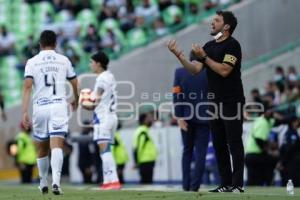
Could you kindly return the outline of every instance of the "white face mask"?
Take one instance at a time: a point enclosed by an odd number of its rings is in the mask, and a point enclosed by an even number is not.
[[[219,33],[214,36],[213,36],[215,40],[217,40],[223,36],[223,34],[224,33],[220,32]]]

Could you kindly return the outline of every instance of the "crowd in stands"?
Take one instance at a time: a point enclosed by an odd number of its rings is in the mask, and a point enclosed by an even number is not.
[[[79,63],[81,57],[86,53],[90,53],[98,49],[103,49],[110,53],[119,52],[127,48],[131,48],[146,43],[149,37],[159,37],[169,33],[172,26],[180,24],[189,16],[196,16],[204,9],[208,10],[223,5],[229,4],[232,0],[212,1],[199,1],[193,0],[189,1],[173,0],[85,0],[80,0],[76,1],[70,0],[28,0],[26,1],[18,0],[11,4],[3,3],[1,6],[5,11],[2,15],[12,21],[12,24],[3,22],[0,29],[0,57],[15,54],[21,58],[21,63],[17,66],[20,70],[24,65],[24,61],[33,55],[38,51],[37,36],[40,31],[46,29],[50,29],[55,30],[58,34],[58,50],[69,57],[75,66]],[[12,17],[9,11],[14,12],[30,11],[22,17]],[[19,22],[23,26],[17,27]]]
[[[254,121],[248,137],[245,144],[246,160],[246,165],[248,173],[248,185],[270,185],[274,184],[274,174],[276,169],[280,173],[281,183],[284,187],[289,179],[293,180],[295,186],[300,186],[300,175],[297,171],[297,167],[300,163],[300,133],[299,135],[300,122],[299,113],[296,111],[299,109],[300,91],[300,84],[299,77],[294,66],[290,66],[285,74],[284,68],[280,66],[276,67],[274,76],[272,81],[268,81],[265,86],[265,93],[261,95],[259,89],[254,89],[251,91],[252,101],[263,105],[264,111],[258,113]]]

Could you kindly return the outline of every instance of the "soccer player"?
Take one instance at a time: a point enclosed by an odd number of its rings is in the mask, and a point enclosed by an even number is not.
[[[100,189],[107,190],[116,190],[121,188],[116,169],[116,164],[111,151],[111,145],[114,141],[114,134],[117,128],[118,120],[116,113],[116,81],[113,74],[108,70],[109,59],[104,52],[99,51],[92,56],[90,65],[92,72],[98,75],[96,81],[93,92],[95,99],[95,104],[92,106],[84,106],[82,107],[88,110],[94,110],[94,140],[97,142],[100,149],[101,156],[103,169],[103,183]]]
[[[68,58],[55,52],[56,44],[56,35],[53,31],[45,30],[40,34],[40,45],[41,51],[35,56],[28,60],[25,68],[22,107],[24,128],[28,128],[31,124],[28,110],[31,92],[33,87],[33,95],[32,99],[33,103],[33,108],[32,125],[38,153],[37,165],[38,167],[40,182],[39,188],[43,194],[48,193],[48,184],[47,179],[49,168],[49,147],[51,150],[51,160],[50,162],[52,170],[52,191],[55,195],[59,195],[63,194],[60,185],[61,173],[63,161],[63,149],[64,139],[68,130],[68,105],[66,99],[66,88],[65,90],[66,79],[70,80],[74,94],[73,110],[76,110],[78,103],[77,80],[76,75]]]
[[[213,93],[214,98],[209,99],[214,106],[211,106],[211,112],[215,115],[210,122],[212,132],[212,136],[221,179],[221,186],[210,192],[244,192],[243,185],[244,153],[244,149],[242,141],[243,123],[242,109],[245,101],[241,77],[241,64],[242,54],[240,44],[232,35],[237,25],[237,20],[233,13],[229,11],[217,11],[216,15],[213,20],[211,26],[211,35],[214,36],[214,40],[208,42],[202,47],[196,44],[192,44],[192,50],[198,58],[190,62],[178,48],[175,40],[171,40],[168,44],[169,49],[178,59],[187,70],[194,74],[199,73],[204,66],[207,70],[207,76],[209,89],[209,93]]]

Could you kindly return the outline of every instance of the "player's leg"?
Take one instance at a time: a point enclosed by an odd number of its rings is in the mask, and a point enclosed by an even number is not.
[[[52,178],[52,182],[53,192],[54,194],[58,194],[62,193],[59,191],[60,188],[61,174],[63,162],[63,150],[64,138],[62,137],[51,137],[50,140],[51,156],[51,160]]]
[[[49,152],[49,141],[47,137],[47,140],[44,141],[40,140],[41,141],[36,140],[35,143],[37,151],[37,164],[40,181],[40,183],[39,187],[41,191],[43,194],[48,193],[48,183],[47,179],[49,170],[49,156],[48,158]]]
[[[63,193],[60,186],[61,186],[60,181],[61,183],[61,174],[63,162],[63,149],[65,137],[67,135],[68,127],[68,119],[67,104],[65,103],[60,103],[62,104],[57,104],[52,106],[50,118],[49,123],[50,147],[51,151],[51,162],[50,160],[52,171],[52,192],[56,195],[64,194]]]
[[[39,107],[37,106],[33,108],[33,118],[32,116],[33,124],[33,132],[34,132],[33,136],[35,141],[35,145],[37,150],[37,164],[40,181],[39,188],[43,194],[49,193],[48,192],[48,184],[47,180],[49,168],[49,145],[48,126],[47,128],[48,120],[48,113],[46,108],[44,107]]]
[[[110,116],[108,120],[108,118],[100,118],[102,119],[101,124],[98,124],[94,125],[94,140],[97,141],[100,151],[100,155],[102,160],[103,176],[103,184],[102,188],[105,189],[120,189],[121,185],[120,185],[117,173],[115,159],[114,161],[113,155],[111,151],[111,144],[113,141],[114,136],[113,136],[117,126],[117,118],[113,116]]]
[[[111,151],[111,144],[107,142],[103,142],[105,143],[99,143],[99,146],[101,155],[103,170],[103,189],[120,189],[120,185],[118,177],[116,168],[116,164]]]

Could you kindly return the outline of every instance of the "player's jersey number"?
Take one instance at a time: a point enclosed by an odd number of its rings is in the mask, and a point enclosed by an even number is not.
[[[46,88],[47,87],[53,87],[53,95],[56,95],[56,89],[55,76],[53,75],[49,75],[48,77],[48,74],[45,74],[44,79]]]

